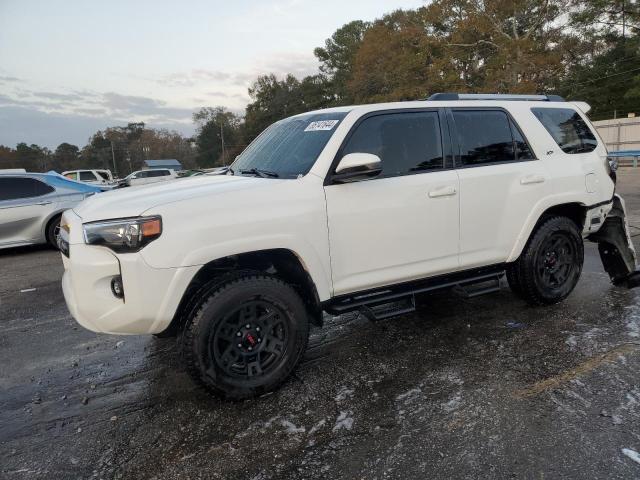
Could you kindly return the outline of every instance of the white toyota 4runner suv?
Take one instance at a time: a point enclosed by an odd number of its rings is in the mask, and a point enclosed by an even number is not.
[[[195,380],[214,393],[235,400],[272,391],[291,374],[306,348],[310,324],[322,325],[323,314],[359,311],[373,320],[412,311],[416,293],[454,287],[471,295],[494,291],[504,273],[513,292],[531,304],[551,304],[565,299],[575,287],[583,267],[583,238],[598,242],[605,269],[616,284],[636,285],[635,253],[629,239],[623,203],[614,193],[615,175],[603,143],[587,119],[588,104],[548,96],[434,94],[429,100],[334,108],[299,115],[279,121],[263,132],[235,161],[226,175],[199,177],[95,195],[64,214],[59,242],[65,269],[62,284],[68,308],[80,324],[93,331],[120,334],[178,335],[186,367]]]

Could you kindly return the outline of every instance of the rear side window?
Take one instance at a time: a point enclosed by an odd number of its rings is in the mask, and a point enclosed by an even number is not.
[[[430,111],[426,112],[408,112],[377,115],[364,119],[349,138],[342,151],[343,155],[354,153],[368,153],[377,155],[382,160],[382,171],[379,177],[391,177],[413,173],[419,173],[443,168],[443,154],[439,121],[437,112]]]
[[[545,128],[551,135],[560,148],[566,153],[570,154],[592,152],[597,146],[597,141],[593,133],[585,122],[575,110],[567,108],[533,108],[532,111]]]
[[[83,181],[95,181],[96,179],[93,173],[94,172],[87,171],[83,171],[81,172],[80,173],[80,180]]]
[[[76,179],[77,181],[77,173],[75,172],[71,173],[67,173],[65,176],[67,178],[75,181]]]
[[[496,110],[454,110],[453,115],[457,131],[460,150],[460,161],[463,166],[476,166],[495,163],[507,162],[516,160],[514,145],[510,125],[510,121],[505,112]]]
[[[54,191],[52,187],[32,178],[12,177],[14,178],[0,178],[0,201],[5,200],[12,200],[24,198],[29,198],[41,196]]]

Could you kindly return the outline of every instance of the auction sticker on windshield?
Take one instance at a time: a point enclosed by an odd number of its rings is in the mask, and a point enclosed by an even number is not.
[[[327,131],[332,130],[335,125],[340,122],[338,120],[325,120],[321,121],[313,121],[305,128],[304,132],[315,131]]]

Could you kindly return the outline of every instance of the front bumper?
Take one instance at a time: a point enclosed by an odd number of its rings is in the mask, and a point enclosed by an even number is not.
[[[182,296],[197,270],[198,266],[159,269],[149,266],[139,253],[117,254],[104,247],[87,245],[83,243],[74,243],[73,234],[69,247],[69,256],[61,254],[65,270],[62,281],[63,292],[69,311],[79,324],[92,331],[116,334],[147,334],[160,333],[168,327],[177,309]],[[111,289],[111,280],[117,276],[121,276],[124,288],[124,298],[116,298]],[[81,220],[74,214],[66,211],[65,218],[74,234],[81,226]]]

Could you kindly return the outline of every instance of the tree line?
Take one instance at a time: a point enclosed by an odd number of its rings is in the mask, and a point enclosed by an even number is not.
[[[640,3],[629,0],[435,0],[424,7],[413,10],[396,10],[372,22],[356,20],[341,27],[314,52],[320,67],[315,74],[300,79],[290,74],[280,78],[272,74],[259,76],[248,90],[251,100],[242,116],[234,114],[223,106],[203,108],[192,116],[197,130],[194,138],[185,138],[178,133],[151,129],[140,123],[131,123],[125,127],[112,127],[94,134],[83,149],[64,143],[53,152],[35,145],[20,144],[14,149],[0,146],[0,168],[19,166],[33,170],[91,167],[115,169],[120,174],[138,168],[144,158],[177,158],[187,167],[208,167],[230,163],[252,139],[274,121],[313,109],[352,104],[422,99],[435,92],[554,93],[569,99],[586,101],[592,105],[591,119],[611,118],[640,110]]]

